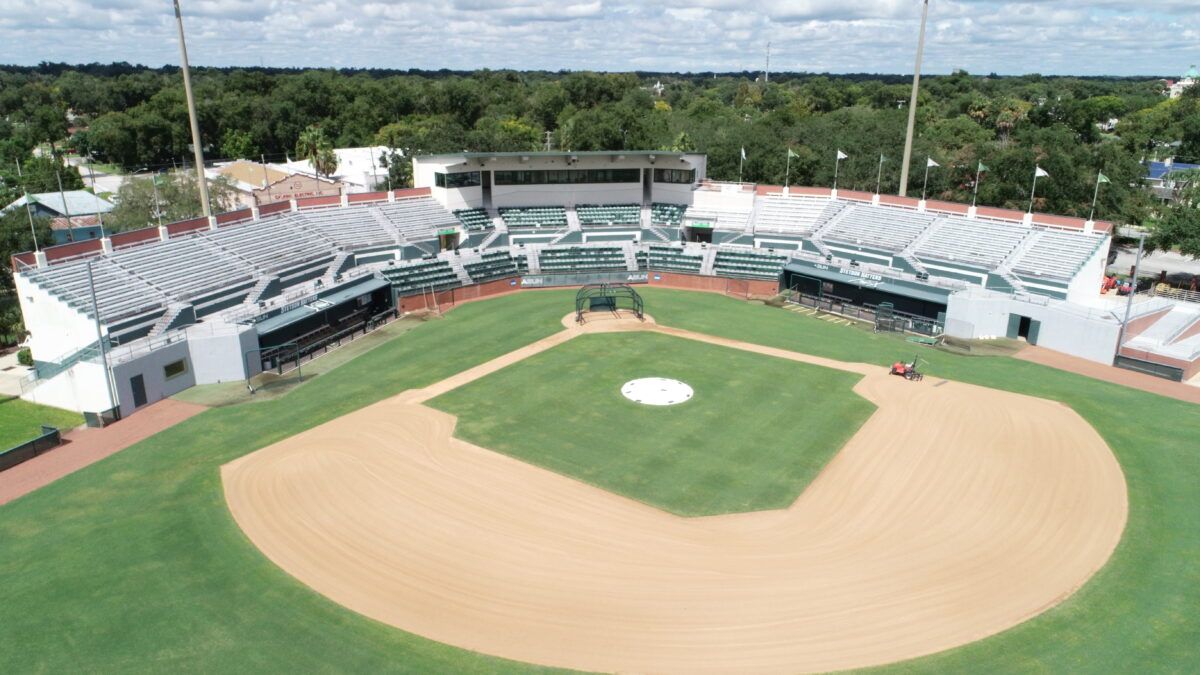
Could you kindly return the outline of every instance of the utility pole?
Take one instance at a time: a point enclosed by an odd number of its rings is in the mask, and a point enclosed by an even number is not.
[[[101,325],[101,319],[95,287],[93,267],[94,259],[89,258],[87,264],[87,271],[90,297],[95,320],[95,325],[101,362],[105,381],[106,393],[110,403],[110,409],[117,409],[115,416],[119,418],[119,406],[115,395],[108,363],[107,350]]]
[[[212,216],[206,180],[204,173],[204,160],[193,91],[190,80],[190,74],[179,0],[173,0],[175,15],[177,20],[178,36],[181,55],[181,67],[190,122],[194,156],[196,167],[199,196],[203,215],[207,218]]]
[[[915,126],[915,118],[925,37],[929,0],[923,0],[921,21],[913,81],[908,114],[906,137],[901,170],[899,196],[904,197],[907,193],[909,169]]]
[[[766,50],[766,67],[764,73],[764,84],[769,82],[770,65],[771,49],[771,42],[768,40]]]
[[[544,149],[548,152],[552,150],[552,132],[548,130],[545,133]]]
[[[1130,293],[1127,297],[1127,302],[1124,320],[1121,325],[1114,357],[1114,365],[1120,356],[1120,352],[1127,327],[1130,319],[1133,297],[1136,292],[1137,282],[1137,278],[1144,247],[1145,233],[1139,234],[1139,244],[1131,281]]]
[[[60,198],[63,203],[63,209],[66,217],[68,237],[72,237],[72,224],[70,210],[66,200],[61,179],[61,175],[56,167],[55,171],[57,183],[60,194]]]

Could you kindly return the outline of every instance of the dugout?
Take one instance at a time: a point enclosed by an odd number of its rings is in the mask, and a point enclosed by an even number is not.
[[[783,269],[783,285],[785,289],[819,299],[833,298],[840,303],[872,309],[889,302],[896,312],[940,323],[944,321],[951,290],[944,288],[867,272],[855,266],[839,266],[799,260],[792,260]]]
[[[271,356],[273,348],[293,343],[300,352],[322,346],[327,341],[362,328],[380,315],[394,311],[394,295],[389,281],[369,275],[341,286],[330,288],[294,307],[286,307],[280,312],[256,322],[259,343],[264,355],[264,370],[273,366],[265,363]]]

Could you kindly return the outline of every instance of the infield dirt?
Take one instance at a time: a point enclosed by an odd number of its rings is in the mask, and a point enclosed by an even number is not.
[[[658,672],[786,672],[830,670],[888,663],[959,646],[1008,628],[1065,600],[1106,562],[1120,539],[1129,507],[1121,467],[1098,434],[1072,410],[1055,402],[933,378],[912,384],[876,366],[841,362],[622,319],[578,325],[421,390],[408,391],[255,452],[222,467],[226,497],[238,525],[267,556],[291,575],[336,602],[385,623],[448,644],[526,662],[588,670]],[[453,438],[454,418],[422,402],[585,332],[644,329],[862,374],[855,391],[879,408],[789,509],[699,518],[679,517]]]

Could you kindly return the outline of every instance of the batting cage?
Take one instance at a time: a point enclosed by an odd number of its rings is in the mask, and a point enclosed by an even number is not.
[[[644,318],[643,301],[640,295],[631,286],[624,284],[593,284],[583,286],[577,293],[575,302],[577,323],[583,323],[585,312],[605,311],[614,313],[622,310],[631,311],[639,320]]]

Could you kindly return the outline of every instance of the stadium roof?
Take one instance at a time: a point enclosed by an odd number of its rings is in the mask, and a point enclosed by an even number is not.
[[[365,281],[358,281],[320,296],[317,302],[300,306],[256,323],[258,335],[265,335],[300,321],[327,308],[339,305],[347,301],[382,288],[390,287],[391,283],[387,280],[369,277],[365,277]]]
[[[61,194],[57,192],[39,193],[28,195],[32,204],[40,204],[45,208],[61,215],[90,215],[98,213],[107,213],[113,210],[113,204],[85,190],[72,190]],[[23,196],[4,208],[4,213],[14,208],[25,208],[27,198]],[[66,206],[64,207],[64,194]]]

